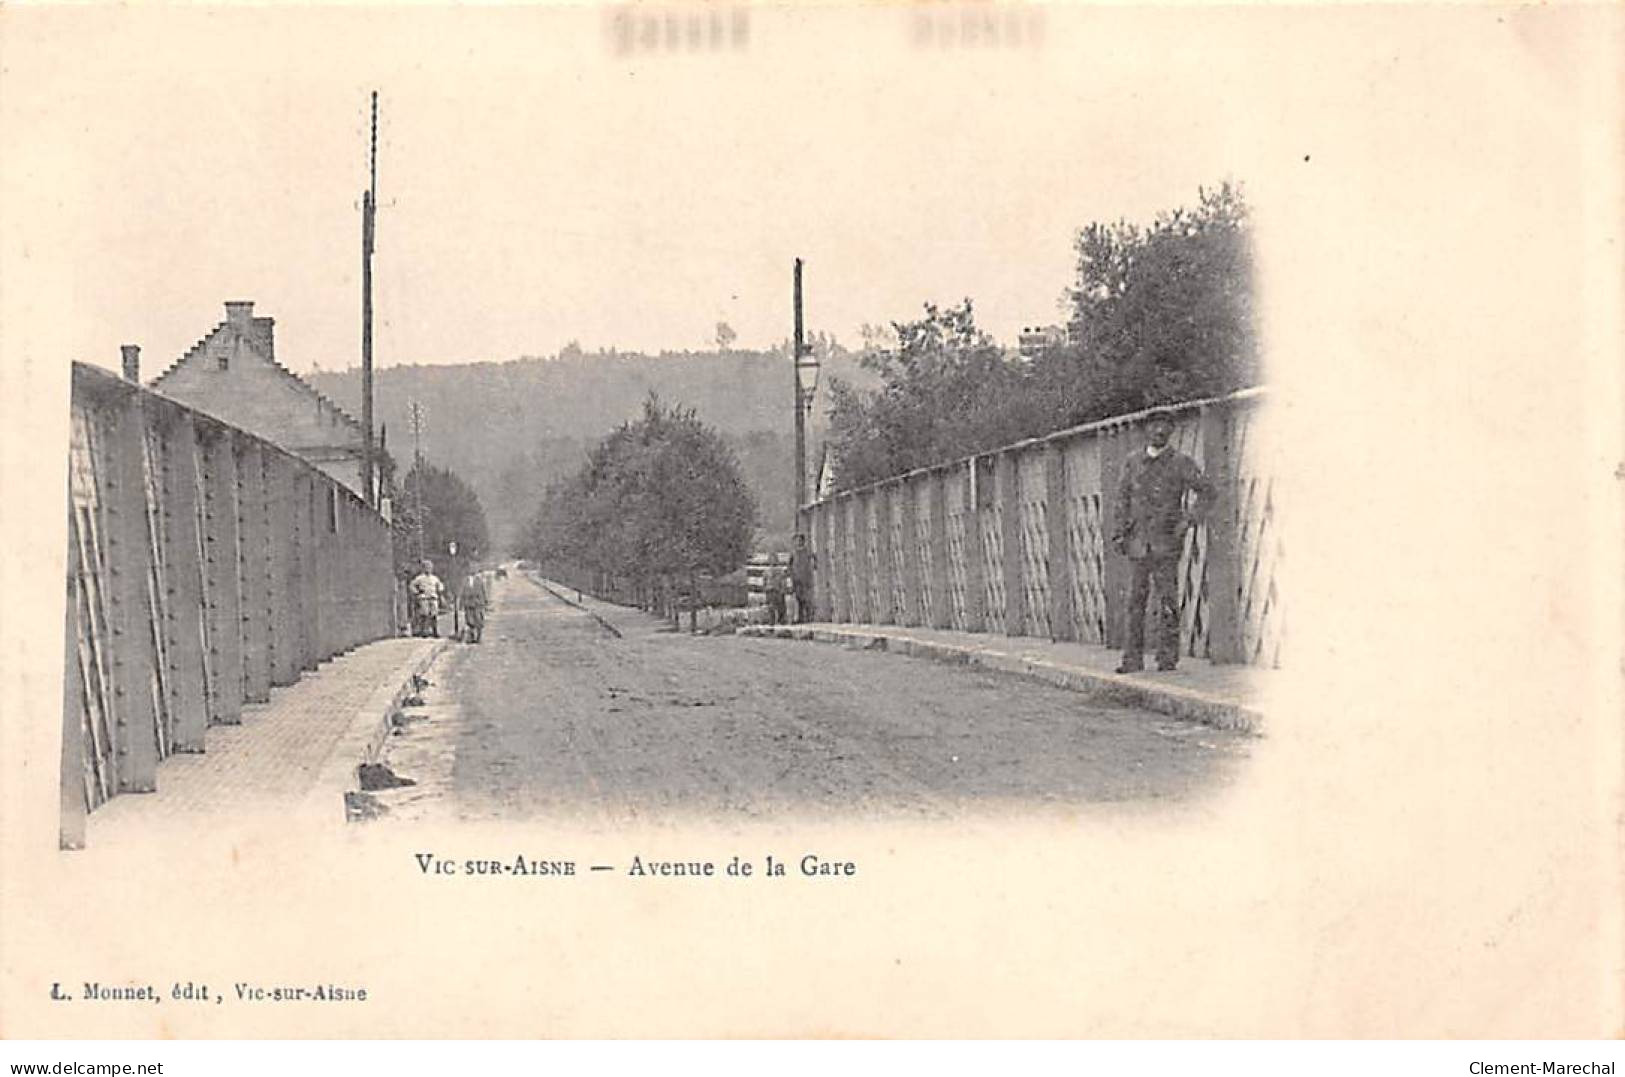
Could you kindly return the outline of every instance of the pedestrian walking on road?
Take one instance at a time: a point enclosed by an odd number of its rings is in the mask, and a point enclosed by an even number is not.
[[[794,547],[790,560],[790,571],[791,583],[796,603],[796,623],[809,623],[812,619],[815,555],[808,547],[805,533],[797,533],[794,538]]]
[[[411,604],[413,631],[413,636],[438,638],[438,617],[446,603],[446,589],[444,583],[434,574],[432,561],[425,559],[420,563],[420,573],[410,581],[408,589]]]
[[[468,643],[475,644],[480,642],[487,608],[489,604],[489,594],[484,574],[477,572],[467,576],[460,596],[465,628],[465,636]]]
[[[764,586],[768,607],[770,624],[779,625],[787,622],[786,594],[786,583],[783,569],[775,563],[768,566],[765,573]]]
[[[1168,412],[1153,413],[1146,424],[1148,442],[1144,450],[1131,456],[1124,464],[1117,493],[1113,549],[1129,558],[1132,567],[1131,588],[1127,606],[1126,645],[1117,673],[1129,673],[1143,670],[1147,600],[1153,588],[1156,592],[1156,653],[1158,670],[1174,670],[1179,656],[1179,617],[1178,566],[1186,533],[1203,519],[1211,505],[1212,489],[1196,462],[1170,445],[1174,425]],[[1194,496],[1194,504],[1187,505],[1187,494]]]

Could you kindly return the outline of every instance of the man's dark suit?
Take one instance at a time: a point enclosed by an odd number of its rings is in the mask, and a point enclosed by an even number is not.
[[[1127,615],[1127,637],[1122,666],[1136,669],[1143,663],[1145,611],[1152,583],[1157,589],[1158,637],[1156,641],[1159,668],[1172,668],[1179,656],[1178,564],[1187,527],[1207,511],[1213,492],[1197,463],[1169,446],[1154,457],[1142,449],[1125,462],[1118,488],[1113,548],[1130,558],[1133,568]],[[1190,512],[1185,511],[1185,493],[1195,492],[1197,503]]]

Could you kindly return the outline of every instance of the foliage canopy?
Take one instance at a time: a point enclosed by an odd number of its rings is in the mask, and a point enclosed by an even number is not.
[[[457,473],[425,463],[412,467],[393,502],[393,527],[394,559],[397,575],[409,576],[415,573],[419,562],[418,531],[420,503],[423,523],[423,556],[435,561],[436,572],[455,590],[472,565],[490,549],[488,526],[479,497]],[[457,543],[457,555],[450,554],[450,543]]]
[[[562,579],[583,571],[634,579],[728,573],[741,565],[748,555],[755,526],[755,504],[732,451],[720,435],[700,421],[691,409],[668,407],[651,393],[637,422],[627,422],[602,440],[576,475],[550,485],[526,535],[526,553]]]
[[[947,309],[927,303],[921,319],[865,332],[864,366],[880,375],[881,387],[864,391],[841,379],[832,382],[830,442],[836,458],[836,488],[847,489],[1078,424],[1165,403],[1218,395],[1253,384],[1258,379],[1252,293],[1253,266],[1247,209],[1239,188],[1227,183],[1215,190],[1199,190],[1197,207],[1163,213],[1148,228],[1125,222],[1088,224],[1075,235],[1076,275],[1063,300],[1069,313],[1066,339],[1022,357],[1010,356],[976,325],[970,299]]]

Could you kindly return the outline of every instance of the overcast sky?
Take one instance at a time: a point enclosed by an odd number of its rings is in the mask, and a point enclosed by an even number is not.
[[[756,5],[736,47],[732,8],[647,5],[640,13],[724,12],[722,48],[697,50],[617,46],[617,7],[233,9],[6,7],[0,14],[0,322],[7,368],[60,369],[71,357],[116,366],[119,343],[141,343],[149,377],[216,324],[226,298],[251,299],[277,322],[278,356],[296,371],[350,366],[359,360],[359,195],[365,183],[366,93],[382,92],[376,353],[379,364],[463,362],[552,353],[574,338],[587,348],[708,348],[719,320],[730,322],[742,347],[764,347],[789,336],[791,259],[806,259],[807,325],[855,344],[860,324],[913,317],[924,302],[974,298],[982,324],[1008,342],[1022,325],[1054,320],[1072,271],[1074,229],[1091,220],[1146,219],[1229,177],[1243,182],[1258,216],[1268,363],[1322,363],[1333,318],[1363,334],[1379,326],[1475,345],[1478,364],[1511,342],[1483,313],[1508,311],[1495,293],[1527,294],[1528,277],[1508,274],[1573,233],[1577,213],[1618,202],[1606,182],[1581,187],[1583,117],[1617,111],[1600,21],[1502,8],[1292,10],[927,4],[785,10]],[[1440,288],[1472,316],[1456,327],[1440,321]],[[1546,258],[1541,281],[1560,290],[1572,259]],[[1399,351],[1364,349],[1375,364]],[[1547,223],[1520,229],[1512,214]]]
[[[172,360],[220,318],[223,299],[248,298],[277,321],[279,356],[297,370],[353,364],[359,355],[358,206],[365,179],[365,95],[376,86],[382,99],[376,351],[379,363],[452,363],[550,353],[565,344],[642,349],[709,347],[720,319],[734,326],[740,346],[766,346],[789,335],[791,259],[806,259],[807,325],[855,344],[860,324],[912,317],[924,302],[973,298],[985,327],[1007,340],[1024,324],[1054,321],[1072,267],[1072,232],[1090,219],[1141,218],[1195,199],[1198,186],[1247,177],[1266,88],[1252,80],[1266,44],[1210,45],[1235,16],[943,6],[929,8],[933,42],[974,22],[982,42],[924,46],[918,10],[750,10],[743,35],[726,7],[720,49],[617,49],[617,9],[402,11],[8,11],[7,75],[10,146],[24,154],[17,175],[33,204],[25,240],[29,288],[69,295],[72,316],[16,326],[30,352],[115,364],[119,342],[142,343],[149,369]]]

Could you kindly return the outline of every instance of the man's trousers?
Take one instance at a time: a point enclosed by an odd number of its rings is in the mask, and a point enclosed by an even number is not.
[[[1142,664],[1145,645],[1146,608],[1149,592],[1156,591],[1156,644],[1157,661],[1160,666],[1173,666],[1179,657],[1179,629],[1178,557],[1150,557],[1131,560],[1131,585],[1127,609],[1126,644],[1123,654],[1125,667]]]

